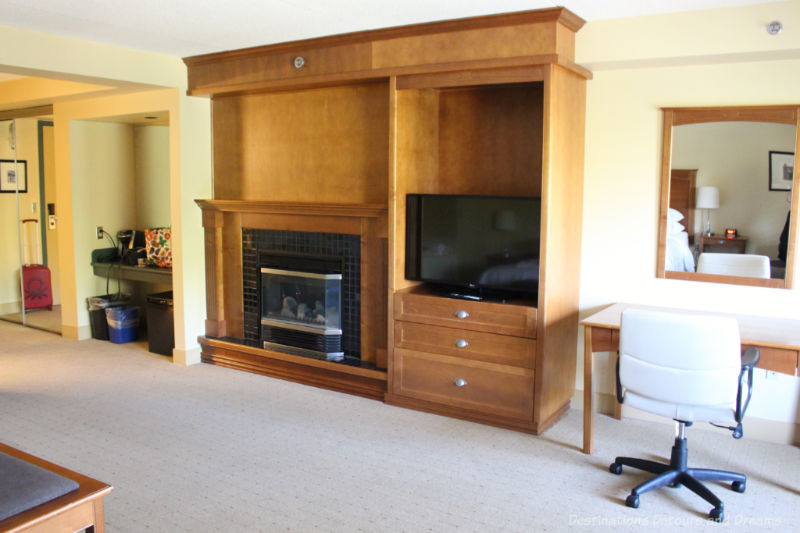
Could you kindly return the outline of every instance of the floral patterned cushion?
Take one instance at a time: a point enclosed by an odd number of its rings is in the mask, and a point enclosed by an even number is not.
[[[153,228],[145,230],[147,264],[160,267],[171,268],[172,264],[171,239],[171,228]]]

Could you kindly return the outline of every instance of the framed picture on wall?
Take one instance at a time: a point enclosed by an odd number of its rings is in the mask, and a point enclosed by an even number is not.
[[[769,151],[769,190],[776,191],[787,191],[792,189],[794,164],[794,153],[790,152]]]
[[[26,161],[22,160],[0,160],[0,193],[13,193],[18,190],[21,194],[27,192],[27,176]]]

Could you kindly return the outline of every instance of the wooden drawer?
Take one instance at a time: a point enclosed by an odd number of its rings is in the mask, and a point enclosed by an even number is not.
[[[413,322],[395,321],[395,346],[409,349],[515,366],[534,368],[536,343],[533,339],[461,329],[425,325]]]
[[[535,307],[516,304],[506,304],[490,302],[476,302],[410,292],[395,293],[394,306],[394,319],[434,325],[524,337],[535,338],[537,311]]]
[[[616,352],[619,348],[619,341],[620,331],[597,327],[592,327],[591,337],[592,351],[595,352]]]
[[[796,375],[796,369],[798,365],[798,351],[785,349],[765,347],[759,347],[760,358],[756,368],[760,368],[790,375]],[[749,345],[743,345],[742,350],[749,348]]]
[[[398,394],[447,406],[458,407],[484,413],[513,418],[531,420],[533,403],[533,370],[469,360],[397,348],[395,352],[395,370],[398,381],[396,390]]]

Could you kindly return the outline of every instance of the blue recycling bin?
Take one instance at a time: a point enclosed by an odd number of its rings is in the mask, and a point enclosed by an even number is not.
[[[105,309],[109,333],[109,340],[114,343],[126,343],[136,340],[139,321],[140,308],[136,306],[120,306],[118,307],[109,307]]]

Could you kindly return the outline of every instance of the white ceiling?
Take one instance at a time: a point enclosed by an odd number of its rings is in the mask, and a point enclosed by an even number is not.
[[[118,0],[1,0],[0,5],[0,24],[183,57],[200,54],[356,31],[440,20],[543,8],[563,5],[587,21],[763,3],[775,0],[447,0]]]

